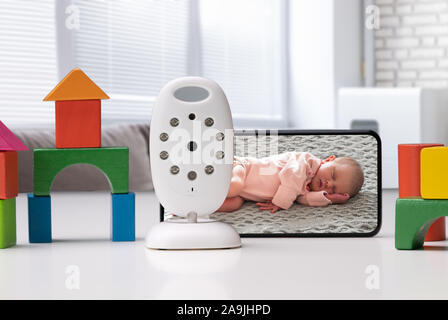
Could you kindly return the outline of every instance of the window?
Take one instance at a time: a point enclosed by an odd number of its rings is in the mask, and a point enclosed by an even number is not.
[[[286,0],[150,0],[57,0],[9,0],[0,2],[0,117],[7,125],[46,124],[54,123],[53,103],[41,101],[48,93],[72,68],[81,67],[112,99],[102,101],[102,121],[149,121],[153,102],[162,86],[171,79],[187,75],[200,75],[214,80],[222,86],[230,102],[236,126],[252,126],[274,125],[278,127],[286,124],[285,109],[287,104],[286,41]]]
[[[200,4],[200,20],[202,39],[202,73],[204,77],[213,79],[219,83],[225,91],[232,109],[232,113],[236,123],[255,124],[259,126],[266,122],[268,126],[276,121],[279,125],[284,124],[284,117],[286,104],[285,79],[286,72],[284,62],[286,56],[284,26],[285,20],[284,1],[260,0],[202,0]]]
[[[41,101],[54,86],[58,78],[56,60],[56,46],[54,16],[55,9],[53,0],[43,0],[39,1],[27,0],[1,0],[0,5],[0,119],[8,126],[14,126],[32,124],[37,125],[50,122],[54,119],[54,106]]]
[[[80,29],[73,33],[74,47],[73,67],[78,66],[94,77],[94,81],[110,96],[110,100],[103,101],[102,115],[104,120],[116,119],[145,120],[149,121],[151,107],[161,87],[170,80],[187,74],[187,60],[188,1],[159,1],[125,0],[103,1],[79,0],[72,3],[79,7],[80,17]]]

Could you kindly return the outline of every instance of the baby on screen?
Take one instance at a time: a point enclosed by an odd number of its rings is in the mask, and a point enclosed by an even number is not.
[[[362,187],[364,180],[364,174],[358,162],[350,157],[339,157],[331,156],[322,160],[307,152],[288,152],[259,159],[251,157],[234,157],[232,177],[227,197],[217,212],[231,212],[240,208],[245,200],[255,201],[260,210],[268,210],[274,213],[280,209],[289,209],[295,201],[301,204],[311,206],[325,206],[331,204],[345,203],[348,199],[356,195]]]

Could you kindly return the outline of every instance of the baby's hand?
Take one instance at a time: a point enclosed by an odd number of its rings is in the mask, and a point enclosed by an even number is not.
[[[342,194],[335,193],[331,194],[326,193],[325,195],[327,199],[329,199],[332,203],[333,204],[340,204],[344,203],[350,198],[349,194],[346,193]]]
[[[280,208],[274,204],[269,200],[267,201],[262,203],[260,202],[255,204],[259,207],[260,210],[270,210],[272,214],[278,211]]]

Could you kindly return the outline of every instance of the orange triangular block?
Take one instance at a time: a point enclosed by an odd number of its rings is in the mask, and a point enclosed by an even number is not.
[[[68,74],[65,77],[44,99],[44,101],[55,101],[78,100],[109,99],[109,96],[103,91],[79,68],[75,68]]]

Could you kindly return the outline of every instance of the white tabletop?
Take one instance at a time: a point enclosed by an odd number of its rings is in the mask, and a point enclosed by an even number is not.
[[[136,241],[120,243],[109,241],[111,200],[109,193],[52,193],[53,244],[28,244],[28,238],[26,194],[20,194],[17,200],[17,229],[18,243],[16,247],[0,250],[0,299],[216,299],[333,299],[448,298],[448,261],[447,242],[439,242],[418,251],[399,251],[394,248],[394,204],[397,191],[383,191],[383,227],[378,236],[371,238],[243,238],[243,247],[239,249],[196,251],[159,251],[145,249],[143,241],[149,226],[158,222],[159,212],[154,193],[136,193]]]

